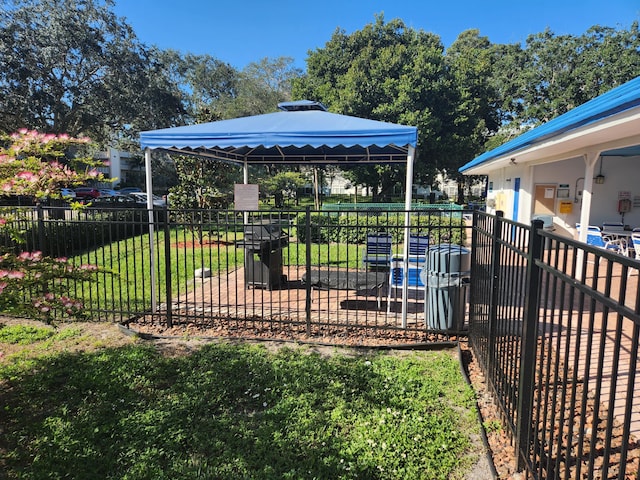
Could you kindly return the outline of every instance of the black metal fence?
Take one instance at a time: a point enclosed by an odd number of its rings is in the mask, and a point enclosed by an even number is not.
[[[342,339],[361,344],[364,339],[386,342],[445,341],[468,329],[470,343],[502,411],[505,424],[513,437],[520,467],[536,478],[638,478],[640,451],[640,395],[636,394],[640,297],[637,289],[640,262],[542,230],[540,221],[533,227],[479,212],[443,209],[419,211],[315,211],[245,212],[200,210],[92,209],[36,208],[19,208],[3,214],[7,221],[0,244],[15,251],[40,250],[49,256],[69,258],[72,263],[101,266],[93,281],[68,282],[69,293],[83,301],[93,319],[158,326],[190,333],[232,335],[241,330],[246,334]],[[416,260],[403,257],[405,235],[429,241]],[[461,259],[465,247],[472,252],[470,284]],[[399,282],[398,271],[407,271],[407,283]],[[438,256],[441,245],[452,255]],[[388,238],[390,251],[380,250]]]
[[[513,438],[520,468],[526,469],[533,478],[575,479],[580,478],[638,478],[640,449],[640,391],[637,387],[640,296],[637,291],[640,262],[545,231],[541,222],[528,226],[479,212],[476,216],[473,238],[474,257],[470,298],[469,340],[502,412],[504,421]]]
[[[200,210],[88,209],[77,211],[62,208],[42,207],[13,210],[12,224],[27,244],[17,243],[7,236],[2,244],[18,249],[39,250],[50,256],[70,258],[74,263],[99,265],[101,269],[94,281],[69,283],[69,291],[83,301],[93,319],[161,325],[169,329],[187,325],[224,334],[249,327],[255,334],[278,331],[296,332],[318,338],[353,334],[378,336],[383,340],[438,341],[456,334],[465,327],[467,282],[461,282],[456,271],[451,274],[456,286],[433,286],[433,309],[444,308],[443,317],[437,312],[424,310],[429,293],[420,276],[426,256],[425,249],[436,245],[469,246],[471,237],[471,212],[443,207],[438,210],[390,211],[310,211],[248,212]],[[422,240],[422,252],[416,254],[418,268],[408,269],[405,307],[402,301],[403,284],[398,283],[398,271],[405,265],[396,259],[403,257],[405,233]],[[374,238],[388,238],[388,250],[373,254],[366,250]]]

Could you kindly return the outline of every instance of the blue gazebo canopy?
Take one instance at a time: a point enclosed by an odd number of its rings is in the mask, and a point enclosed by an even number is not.
[[[140,140],[143,149],[161,149],[171,152],[196,155],[241,163],[280,163],[295,164],[302,163],[315,164],[372,162],[379,163],[403,163],[407,161],[408,148],[417,145],[417,128],[327,112],[320,103],[308,101],[279,103],[279,112],[194,125],[141,132]]]

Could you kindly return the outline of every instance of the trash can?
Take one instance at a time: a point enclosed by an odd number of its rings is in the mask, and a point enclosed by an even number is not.
[[[457,244],[439,244],[428,248],[427,252],[426,265],[426,270],[430,273],[447,273],[451,274],[455,273],[468,275],[470,270],[471,256],[470,250]]]
[[[466,313],[466,307],[467,289],[469,285],[469,278],[460,276],[456,274],[432,274],[427,275],[425,286],[427,290],[425,298],[425,321],[429,330],[445,330],[462,331],[464,328],[464,321]]]
[[[469,249],[455,244],[439,244],[429,248],[426,254],[425,266],[421,274],[421,279],[425,286],[425,302],[424,306],[425,322],[428,328],[434,330],[450,330],[459,331],[463,330],[466,311],[466,302],[471,260],[471,253]]]

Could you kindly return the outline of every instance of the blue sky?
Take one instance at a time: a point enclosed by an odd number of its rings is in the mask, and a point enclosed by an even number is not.
[[[321,0],[312,2],[305,0],[116,0],[115,13],[127,19],[141,41],[150,45],[154,44],[163,49],[173,48],[184,53],[208,54],[241,70],[249,63],[267,57],[274,58],[282,56],[293,57],[297,66],[304,69],[308,51],[323,47],[338,27],[349,33],[361,29],[367,24],[372,23],[376,14],[383,13],[386,21],[399,17],[410,27],[438,34],[446,47],[451,44],[466,29],[476,28],[493,43],[508,43],[523,42],[529,34],[541,32],[549,27],[554,33],[579,35],[595,24],[618,28],[629,28],[633,21],[640,21],[640,0],[437,0]]]

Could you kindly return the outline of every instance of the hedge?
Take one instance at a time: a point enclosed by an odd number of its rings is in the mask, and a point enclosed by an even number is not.
[[[311,227],[311,243],[339,243],[362,244],[366,242],[367,233],[390,233],[395,244],[404,240],[405,224],[405,217],[404,212],[395,213],[391,212],[382,215],[369,213],[349,214],[339,216],[328,214],[313,213],[310,217]],[[411,213],[410,218],[411,234],[430,235],[430,244],[446,243],[464,244],[466,237],[466,231],[463,220],[433,212],[431,213]],[[296,235],[299,242],[306,242],[306,214],[302,213],[296,217]]]

